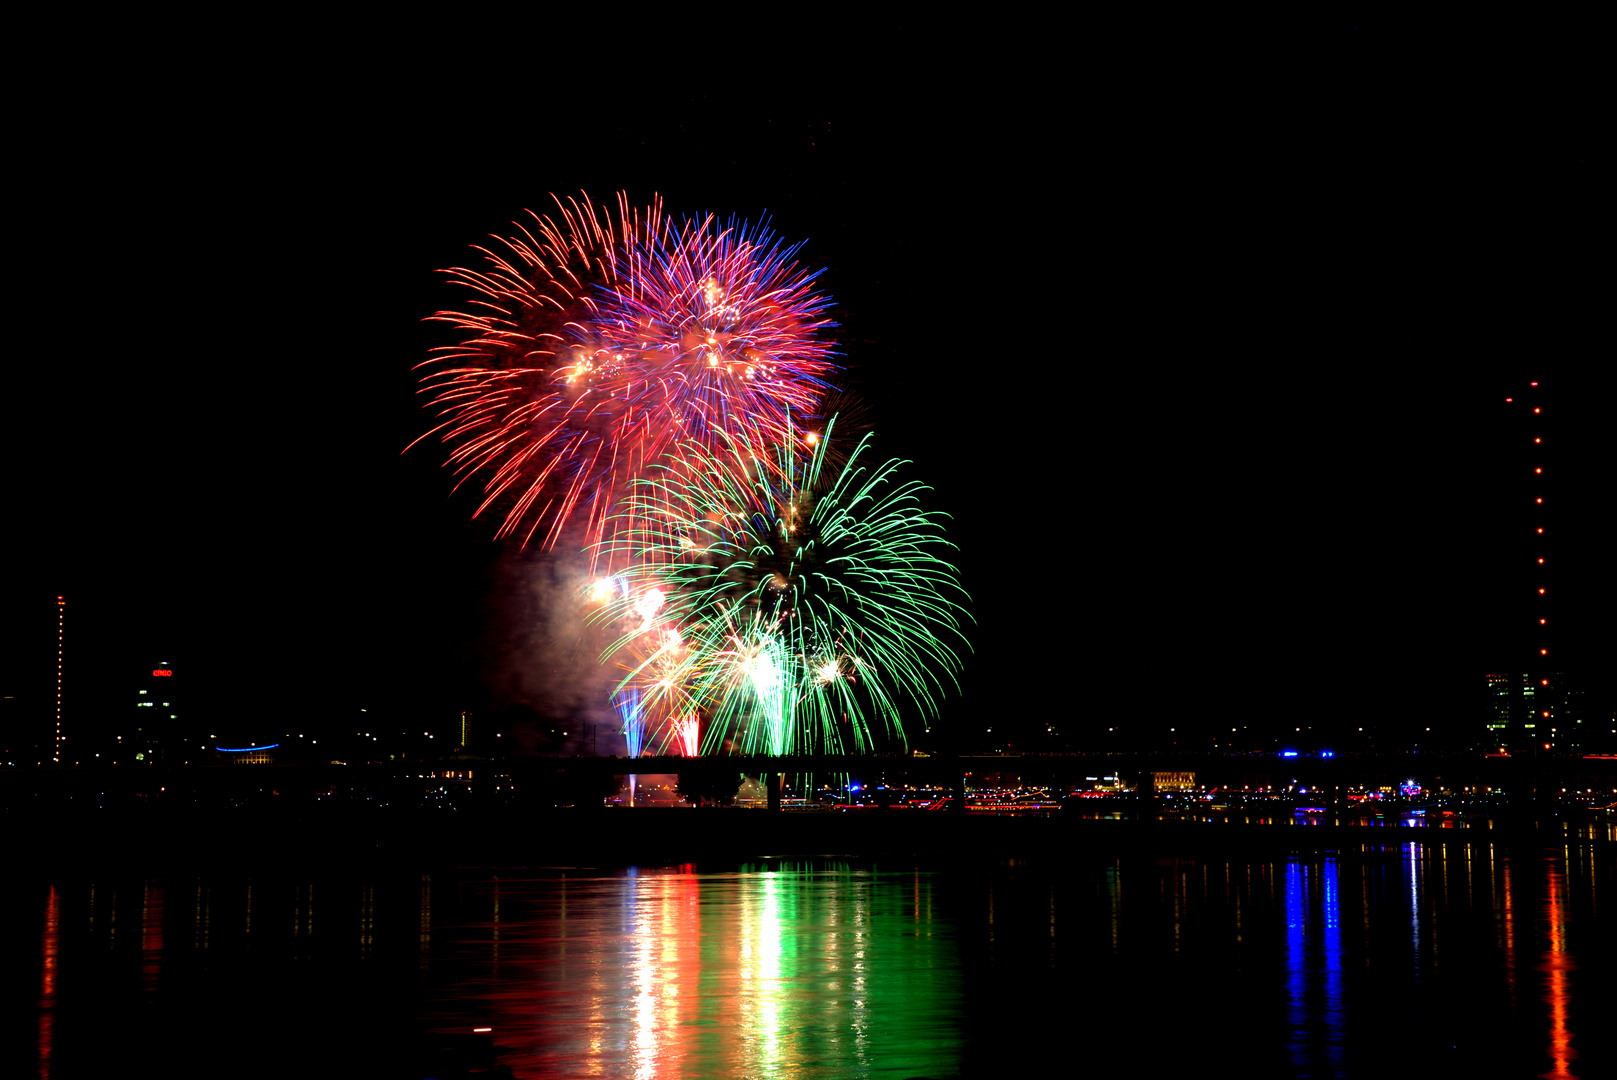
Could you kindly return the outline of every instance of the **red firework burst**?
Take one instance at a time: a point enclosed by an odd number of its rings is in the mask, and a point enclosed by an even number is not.
[[[788,437],[791,414],[813,415],[834,369],[827,298],[814,289],[815,274],[796,265],[796,247],[784,245],[765,227],[708,219],[674,228],[663,216],[660,202],[634,209],[620,192],[615,213],[581,200],[555,200],[560,216],[531,215],[515,237],[496,238],[503,251],[480,247],[488,266],[445,270],[452,282],[477,293],[469,311],[440,311],[432,317],[464,332],[461,343],[436,349],[422,383],[442,421],[430,431],[448,445],[458,487],[473,475],[483,478],[483,497],[473,516],[497,507],[505,514],[497,534],[555,545],[571,523],[581,527],[584,544],[600,544],[626,487],[682,441],[713,442],[722,431],[750,443]]]

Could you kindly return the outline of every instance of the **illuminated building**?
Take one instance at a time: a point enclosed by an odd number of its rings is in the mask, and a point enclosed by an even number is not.
[[[232,764],[249,765],[268,765],[274,762],[274,752],[279,746],[279,742],[265,745],[253,745],[238,747],[228,747],[220,746],[215,748],[220,758]]]
[[[1195,788],[1195,773],[1190,771],[1174,771],[1170,772],[1152,772],[1155,789],[1159,791],[1189,791]]]
[[[149,765],[162,762],[179,763],[187,760],[181,725],[182,714],[174,669],[166,662],[161,662],[138,680],[132,705],[133,715],[128,718],[124,731],[116,735],[114,741],[114,760],[121,764]]]
[[[1517,684],[1509,674],[1487,674],[1488,713],[1487,726],[1489,734],[1487,742],[1489,748],[1497,748],[1509,742],[1513,715],[1517,712],[1515,688]]]
[[[469,744],[471,717],[470,711],[462,711],[459,720],[459,748],[463,750],[467,748]]]
[[[1576,752],[1584,747],[1585,693],[1566,672],[1542,670],[1514,675],[1491,674],[1487,676],[1488,710],[1486,749],[1537,747]]]

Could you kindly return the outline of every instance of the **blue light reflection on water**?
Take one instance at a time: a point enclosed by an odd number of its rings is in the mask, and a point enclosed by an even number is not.
[[[1337,857],[1328,855],[1320,866],[1293,858],[1286,866],[1285,900],[1287,926],[1286,959],[1291,1060],[1294,1066],[1303,1070],[1322,1063],[1333,1076],[1346,1076],[1343,1051],[1342,963],[1340,904]]]

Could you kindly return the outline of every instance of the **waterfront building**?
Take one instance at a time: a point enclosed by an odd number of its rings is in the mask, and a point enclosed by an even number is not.
[[[180,688],[172,665],[162,660],[135,680],[129,713],[120,719],[112,741],[112,760],[119,764],[149,765],[164,763],[176,764],[195,756],[184,753]]]
[[[250,745],[238,747],[216,747],[218,758],[230,764],[243,765],[268,765],[274,763],[274,751],[279,747],[278,743],[263,745]]]

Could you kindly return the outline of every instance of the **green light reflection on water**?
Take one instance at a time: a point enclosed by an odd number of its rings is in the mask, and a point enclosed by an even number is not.
[[[754,1077],[953,1075],[959,1070],[961,1044],[957,1026],[961,1001],[959,959],[953,931],[920,916],[931,907],[931,878],[925,874],[887,874],[790,864],[769,864],[725,882],[704,882],[704,892],[739,888],[739,938],[740,1030],[729,1066]]]
[[[964,994],[958,929],[943,904],[934,909],[934,878],[928,873],[857,870],[835,860],[769,861],[724,874],[631,869],[622,876],[501,883],[501,965],[498,979],[487,954],[455,956],[456,969],[443,971],[443,1016],[477,1017],[494,1028],[516,1075],[572,1075],[657,1080],[701,1076],[821,1078],[959,1076],[964,1045]]]

